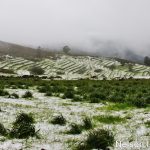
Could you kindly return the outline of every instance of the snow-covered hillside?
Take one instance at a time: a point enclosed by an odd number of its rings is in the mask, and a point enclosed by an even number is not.
[[[104,79],[108,79],[133,78],[150,78],[150,67],[145,66],[143,65],[128,63],[122,63],[112,58],[97,57],[83,56],[76,56],[62,55],[58,55],[54,57],[50,57],[49,59],[43,59],[40,61],[36,62],[19,57],[11,57],[7,56],[3,57],[0,62],[0,69],[8,69],[12,70],[18,75],[30,75],[29,68],[33,66],[39,66],[45,70],[44,76],[50,77],[62,79],[88,79],[86,78],[93,79],[97,79],[101,80]]]

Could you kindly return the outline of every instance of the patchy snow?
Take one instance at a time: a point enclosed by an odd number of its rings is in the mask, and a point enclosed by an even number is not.
[[[126,63],[126,64],[122,66],[121,63],[111,58],[98,57],[82,56],[74,56],[64,55],[60,54],[60,55],[55,57],[55,58],[51,57],[48,59],[43,59],[42,61],[36,62],[36,66],[37,65],[44,69],[45,71],[44,75],[48,77],[54,77],[54,79],[59,79],[70,80],[75,79],[73,80],[89,78],[96,79],[101,79],[105,78],[109,80],[112,79],[127,78],[134,77],[132,78],[143,79],[149,79],[150,77],[150,67],[138,64],[133,65],[131,71],[129,68],[130,63]],[[20,76],[25,75],[30,75],[30,73],[28,70],[35,62],[18,57],[12,57],[0,62],[0,68],[5,69],[11,69],[15,72]],[[102,70],[100,72],[96,72],[97,68]],[[114,69],[111,67],[114,66]]]
[[[33,113],[36,121],[35,126],[37,131],[40,129],[39,133],[41,137],[40,139],[30,138],[26,141],[27,140],[20,140],[16,139],[10,140],[6,138],[3,142],[1,135],[0,137],[0,149],[5,150],[21,150],[19,149],[28,150],[41,150],[42,148],[46,150],[63,150],[67,149],[69,150],[72,148],[68,148],[67,141],[70,140],[80,140],[85,138],[86,131],[79,135],[69,135],[64,133],[69,129],[70,123],[77,123],[81,124],[83,116],[89,116],[91,117],[101,115],[110,115],[126,117],[127,116],[132,116],[124,123],[112,124],[106,125],[108,124],[97,123],[95,128],[105,128],[111,130],[115,135],[115,140],[134,143],[137,139],[141,141],[145,141],[150,138],[149,133],[150,133],[150,129],[145,127],[144,122],[150,119],[150,113],[144,109],[138,109],[119,111],[108,111],[103,108],[108,104],[95,104],[87,103],[73,102],[68,99],[63,99],[55,97],[46,97],[43,93],[39,93],[35,90],[30,90],[33,94],[34,98],[29,100],[20,98],[18,99],[12,99],[8,98],[0,97],[0,104],[2,112],[0,114],[1,123],[3,123],[6,128],[10,129],[12,123],[15,119],[16,115],[20,112]],[[67,122],[66,126],[55,125],[51,124],[50,121],[54,115],[61,114],[66,118]],[[24,94],[26,90],[22,89],[6,89],[11,93],[18,93],[20,97]],[[113,150],[120,150],[120,148],[114,147]],[[146,148],[141,150],[147,150]],[[131,150],[136,150],[135,148]]]
[[[19,70],[18,69],[17,74],[22,76],[23,75],[30,75],[30,72],[26,70]]]
[[[8,98],[4,98],[0,97],[0,103],[4,103],[17,104],[26,105],[35,106],[35,104],[31,101],[24,100],[22,99],[16,99]]]

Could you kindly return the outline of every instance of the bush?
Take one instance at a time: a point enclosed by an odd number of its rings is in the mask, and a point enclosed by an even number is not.
[[[87,129],[87,130],[93,128],[93,125],[91,119],[87,117],[86,116],[83,120],[83,123],[82,128]]]
[[[148,104],[145,99],[141,97],[142,98],[133,97],[129,99],[131,100],[129,101],[128,99],[127,103],[128,103],[139,108],[143,108],[147,107]]]
[[[12,96],[11,97],[18,99],[19,97],[19,95],[15,93],[14,93],[10,95]]]
[[[150,121],[146,121],[148,122],[145,122],[145,124],[149,129],[150,127]]]
[[[0,89],[0,96],[9,96],[9,93],[6,91],[2,89]]]
[[[43,75],[45,71],[40,67],[36,66],[34,66],[29,69],[29,70],[32,75]]]
[[[47,91],[45,95],[46,96],[52,96],[52,92],[51,91]]]
[[[89,98],[91,103],[98,103],[102,100],[106,100],[107,98],[106,99],[106,95],[107,94],[103,93],[94,92],[90,94]]]
[[[40,86],[42,87],[38,87],[38,91],[41,93],[46,93],[49,89],[49,87],[47,86]]]
[[[96,129],[98,130],[93,130],[88,133],[86,140],[82,142],[78,145],[76,149],[79,150],[86,150],[97,149],[101,150],[100,149],[104,150],[111,146],[113,146],[114,142],[114,136],[110,131],[102,129]]]
[[[33,96],[31,92],[30,91],[26,91],[24,95],[21,97],[26,98],[32,98]]]
[[[7,135],[7,131],[4,126],[4,125],[0,123],[0,135],[4,136]]]
[[[80,134],[82,131],[82,129],[80,125],[73,123],[70,125],[70,130],[66,133],[73,134]]]
[[[18,115],[15,122],[14,121],[13,126],[9,134],[10,138],[17,138],[22,139],[32,137],[37,135],[37,132],[35,130],[35,126],[33,125],[34,121],[33,117],[29,114],[22,113]]]
[[[51,123],[54,124],[65,125],[66,124],[66,120],[63,116],[62,114],[57,116],[56,116],[52,118]]]
[[[12,138],[25,139],[31,137],[36,136],[35,126],[33,124],[23,123],[25,122],[22,123],[15,126],[13,126],[13,127],[9,134],[10,138]]]
[[[35,121],[32,115],[30,114],[22,113],[18,115],[15,122],[14,121],[13,125],[21,124],[23,122],[30,124],[36,123],[35,122]]]
[[[67,90],[64,94],[63,98],[68,98],[73,99],[74,98],[74,94],[73,91]]]

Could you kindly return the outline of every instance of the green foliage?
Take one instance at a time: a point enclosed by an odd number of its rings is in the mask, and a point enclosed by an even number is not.
[[[66,133],[71,134],[80,134],[82,132],[82,128],[81,125],[73,123],[70,125],[70,130]]]
[[[32,115],[31,114],[21,113],[16,117],[16,121],[12,124],[15,125],[20,124],[24,122],[30,124],[36,123],[35,122],[35,121]]]
[[[33,123],[34,123],[34,118],[30,115],[32,114],[28,114],[22,113],[18,115],[15,122],[14,121],[13,126],[11,130],[10,129],[9,137],[12,138],[24,139],[38,135],[37,134],[36,130],[35,132],[35,127]]]
[[[38,66],[34,66],[29,69],[29,70],[32,75],[43,75],[45,71],[40,67]]]
[[[112,110],[116,111],[130,109],[135,108],[131,105],[126,103],[114,103],[116,104],[111,104],[106,106],[105,109],[108,110]]]
[[[19,97],[19,95],[15,93],[13,93],[12,92],[11,97],[18,99]]]
[[[13,70],[9,69],[4,69],[0,68],[0,72],[2,73],[11,74],[15,74],[15,72]]]
[[[0,96],[9,96],[9,93],[6,91],[2,89],[0,89]]]
[[[68,51],[71,51],[70,47],[68,46],[64,46],[63,48],[63,52],[67,54],[70,52]]]
[[[150,128],[150,121],[148,121],[144,124],[149,128]]]
[[[88,130],[88,129],[92,129],[93,127],[93,125],[91,119],[92,118],[86,117],[83,118],[83,123],[82,128]]]
[[[52,96],[52,92],[51,91],[47,91],[45,95],[48,96]]]
[[[64,94],[63,98],[68,98],[73,99],[74,97],[74,92],[70,90],[67,90]]]
[[[103,116],[94,116],[94,119],[102,123],[111,124],[113,124],[123,122],[125,121],[125,118],[122,118],[118,116],[114,116],[106,115],[107,116],[101,115]]]
[[[62,114],[60,115],[54,116],[51,121],[52,124],[65,125],[67,121],[66,120],[63,116]]]
[[[144,59],[144,64],[148,66],[150,66],[150,57],[146,56]]]
[[[21,97],[26,98],[32,98],[33,96],[31,92],[30,91],[26,91],[24,95]]]
[[[64,94],[64,98],[70,98],[74,101],[88,102],[95,103],[99,103],[110,102],[130,105],[133,106],[140,108],[148,107],[150,104],[150,80],[136,80],[132,79],[124,80],[119,80],[121,81],[116,80],[106,81],[108,80],[102,81],[88,80],[66,81],[62,80],[54,81],[50,81],[42,80],[38,78],[34,77],[35,78],[29,78],[25,79],[17,77],[16,78],[8,77],[1,77],[0,84],[0,96],[10,95],[9,94],[8,92],[4,92],[4,88],[12,87],[12,85],[15,85],[15,87],[26,88],[26,87],[37,86],[38,91],[50,95],[54,95],[59,96],[60,94]],[[76,89],[73,88],[76,87]]]
[[[96,149],[101,150],[99,149],[106,150],[106,148],[111,147],[109,146],[113,146],[114,142],[114,136],[110,131],[102,129],[95,129],[91,131],[90,130],[87,136],[86,140],[85,140],[78,144],[78,147],[77,145],[76,150],[87,150]]]
[[[6,136],[7,134],[7,129],[5,129],[4,125],[0,123],[0,135],[2,136]]]

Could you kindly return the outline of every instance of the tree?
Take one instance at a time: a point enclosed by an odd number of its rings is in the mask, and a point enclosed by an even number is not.
[[[70,47],[68,46],[64,46],[63,48],[63,52],[67,54],[70,52],[68,51],[71,51]]]
[[[144,59],[144,64],[148,66],[150,66],[150,59],[147,55]]]
[[[133,72],[133,66],[134,65],[130,64],[128,66],[128,71]]]
[[[45,71],[40,67],[36,66],[34,66],[29,69],[29,70],[32,75],[40,75],[44,74]]]
[[[41,53],[42,55],[41,51],[41,49],[40,45],[37,49],[37,58],[41,58]]]

